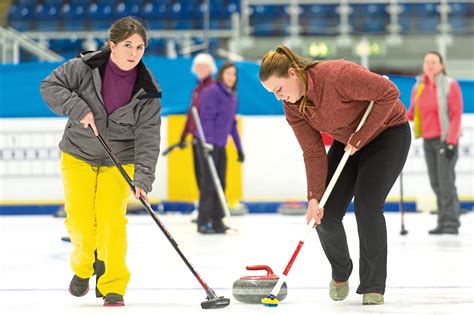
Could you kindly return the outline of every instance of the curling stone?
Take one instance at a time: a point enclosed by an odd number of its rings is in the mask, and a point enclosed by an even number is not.
[[[231,204],[229,208],[229,209],[231,216],[239,216],[247,214],[249,211],[247,206],[246,205],[239,202],[234,202],[236,203]]]
[[[286,201],[288,202],[284,202],[278,207],[277,212],[283,215],[302,215],[306,214],[307,210],[307,205],[305,202],[293,201]]]
[[[234,282],[232,292],[235,299],[243,303],[256,304],[260,304],[262,299],[269,295],[279,279],[273,272],[269,266],[264,265],[246,266],[246,270],[266,270],[268,275],[258,276],[244,276]],[[284,282],[277,297],[280,302],[287,297],[287,284]]]

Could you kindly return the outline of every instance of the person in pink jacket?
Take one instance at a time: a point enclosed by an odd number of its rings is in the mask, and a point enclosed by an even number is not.
[[[442,56],[436,52],[429,52],[424,55],[423,66],[423,74],[418,77],[411,94],[411,104],[407,114],[407,118],[414,121],[415,138],[423,138],[423,147],[431,186],[437,197],[438,215],[437,226],[428,234],[458,234],[458,229],[460,225],[459,217],[460,209],[455,182],[455,167],[458,157],[458,143],[461,127],[461,118],[463,110],[462,94],[458,82],[447,76]]]

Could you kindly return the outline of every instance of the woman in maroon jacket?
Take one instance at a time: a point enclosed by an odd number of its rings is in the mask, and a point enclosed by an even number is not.
[[[292,128],[303,151],[307,180],[307,195],[308,201],[307,220],[314,218],[317,224],[317,231],[323,248],[332,268],[332,276],[329,293],[332,299],[338,301],[346,298],[349,291],[348,280],[353,268],[342,220],[353,197],[360,244],[360,283],[356,292],[363,295],[363,304],[382,304],[386,284],[387,250],[386,225],[383,210],[385,200],[405,163],[411,140],[410,129],[405,117],[406,110],[399,98],[400,93],[394,84],[382,76],[375,74],[356,64],[342,60],[320,62],[307,60],[297,55],[285,46],[279,46],[276,50],[268,52],[263,58],[260,70],[260,79],[264,87],[279,100],[283,100],[286,119]],[[346,150],[351,150],[351,155],[328,199],[324,209],[320,209],[318,203],[342,156]],[[365,123],[359,131],[354,132],[371,100],[375,104]],[[320,132],[325,132],[334,138],[334,142],[326,155]]]
[[[180,147],[182,148],[186,147],[186,138],[190,133],[193,137],[192,145],[193,151],[193,159],[196,182],[199,189],[200,189],[200,180],[202,171],[199,164],[198,140],[193,140],[198,138],[197,129],[192,116],[192,108],[195,107],[199,110],[200,103],[199,101],[201,94],[204,90],[215,82],[212,75],[218,71],[213,57],[209,54],[205,53],[201,53],[194,58],[191,70],[193,74],[195,74],[198,80],[196,85],[192,92],[191,103],[187,115],[185,125],[180,138]]]

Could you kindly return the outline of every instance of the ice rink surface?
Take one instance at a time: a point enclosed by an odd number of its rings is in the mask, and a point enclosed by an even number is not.
[[[354,267],[350,282],[351,292],[346,300],[339,302],[330,301],[328,290],[331,272],[315,232],[310,235],[292,268],[288,278],[288,297],[275,308],[240,303],[232,297],[232,283],[242,276],[264,273],[244,270],[246,265],[263,264],[271,266],[277,275],[283,271],[305,229],[304,217],[272,214],[232,217],[232,223],[239,233],[232,235],[199,235],[191,221],[191,215],[165,214],[160,217],[180,248],[202,277],[216,293],[231,299],[231,305],[221,310],[202,310],[200,304],[207,296],[166,238],[148,215],[130,215],[128,229],[129,248],[128,253],[128,266],[131,272],[131,279],[125,299],[126,307],[104,308],[101,300],[94,297],[95,278],[91,278],[91,291],[83,298],[72,297],[67,290],[71,276],[68,259],[72,244],[59,240],[67,234],[62,219],[45,216],[0,216],[0,315],[30,314],[61,315],[86,314],[129,314],[133,315],[214,314],[242,315],[259,314],[319,315],[342,314],[430,314],[463,315],[474,314],[474,286],[473,213],[462,215],[460,235],[431,236],[426,232],[435,226],[436,215],[410,213],[405,216],[405,225],[409,233],[400,237],[400,214],[387,212],[388,240],[388,275],[384,306],[361,306],[362,297],[354,292],[358,284],[358,239],[354,213],[349,213],[344,220]]]

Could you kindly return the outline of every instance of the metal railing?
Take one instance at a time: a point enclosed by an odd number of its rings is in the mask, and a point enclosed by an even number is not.
[[[439,23],[433,32],[443,37],[442,44],[449,45],[452,41],[450,36],[452,28],[449,23],[449,13],[452,11],[451,6],[456,3],[472,3],[472,0],[440,0],[436,1],[424,0],[320,0],[316,1],[312,0],[241,0],[241,23],[243,36],[250,37],[254,35],[255,25],[251,25],[250,18],[255,7],[265,5],[285,6],[287,15],[289,16],[288,37],[289,42],[297,45],[301,43],[301,30],[300,17],[303,12],[301,5],[337,5],[336,12],[337,15],[331,18],[338,19],[337,26],[333,29],[329,27],[330,33],[327,35],[338,35],[337,44],[343,47],[347,47],[353,44],[352,36],[353,26],[350,21],[349,18],[352,13],[352,5],[386,4],[386,11],[389,16],[389,21],[384,31],[387,35],[387,43],[391,45],[400,45],[402,42],[401,28],[399,16],[403,13],[403,4],[435,4],[439,17]],[[442,54],[445,47],[441,47]]]
[[[84,50],[93,50],[98,49],[95,39],[101,39],[105,41],[108,37],[107,31],[28,31],[20,33],[11,28],[0,28],[0,49],[3,53],[1,59],[2,63],[19,63],[19,49],[22,48],[36,56],[41,60],[48,61],[59,61],[64,59],[61,56],[49,49],[49,40],[72,39],[72,38],[83,41]],[[194,51],[207,50],[209,45],[208,39],[213,38],[234,40],[240,38],[240,18],[238,13],[233,13],[231,17],[231,28],[213,30],[209,29],[173,30],[151,30],[147,32],[149,39],[162,39],[166,40],[166,55],[170,58],[174,58],[179,55],[190,56]],[[222,51],[222,53],[226,53],[231,56],[236,54],[230,46],[229,51]],[[203,43],[196,45],[193,39],[203,39]]]
[[[36,56],[41,60],[46,61],[62,61],[64,58],[40,43],[35,42],[29,37],[23,33],[18,32],[12,28],[8,27],[0,27],[0,59],[3,65],[4,64],[8,63],[15,64],[19,63],[20,57],[20,48],[25,50]]]

